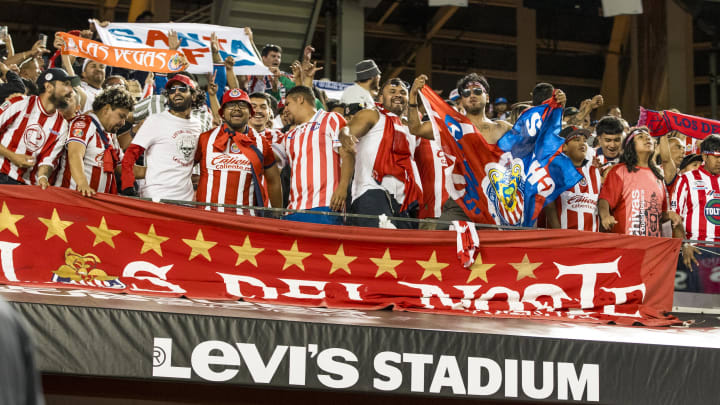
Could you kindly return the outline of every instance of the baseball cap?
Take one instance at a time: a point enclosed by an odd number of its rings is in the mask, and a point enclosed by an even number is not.
[[[245,102],[248,106],[251,116],[255,114],[251,104],[248,94],[244,91],[238,88],[234,88],[229,90],[224,93],[222,100],[221,107],[219,111],[222,115],[224,105],[229,102],[234,101],[240,101]]]
[[[506,98],[502,97],[499,97],[495,99],[494,104],[507,104],[508,102]]]
[[[449,97],[450,100],[457,101],[460,97],[460,95],[457,89],[455,88],[450,92]]]
[[[186,85],[194,90],[195,86],[193,80],[186,76],[181,74],[176,74],[176,75],[169,79],[168,80],[165,87],[167,89],[170,87],[173,82],[179,82]]]
[[[37,80],[37,84],[40,88],[44,83],[54,81],[70,81],[72,86],[74,87],[79,85],[81,80],[78,76],[70,76],[64,69],[60,68],[50,68],[45,71],[41,73]]]
[[[683,170],[684,169],[691,164],[695,162],[702,162],[703,160],[702,156],[698,154],[690,154],[686,156],[685,156],[679,166],[679,170]]]
[[[580,128],[573,126],[568,126],[562,130],[559,134],[560,137],[564,138],[566,143],[572,139],[578,136],[584,136],[587,140],[591,135],[590,131],[586,129]]]

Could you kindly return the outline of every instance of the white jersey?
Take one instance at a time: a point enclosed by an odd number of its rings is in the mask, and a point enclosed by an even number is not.
[[[393,196],[398,203],[402,203],[405,198],[405,185],[403,181],[393,176],[386,176],[382,179],[380,185],[373,177],[373,172],[377,154],[384,135],[386,117],[382,114],[378,112],[379,118],[377,122],[364,136],[360,137],[356,147],[355,172],[352,185],[352,202],[369,190],[376,189],[383,189]],[[396,130],[405,133],[413,160],[411,162],[415,178],[419,179],[419,173],[414,158],[417,140],[415,136],[410,135],[408,128],[403,125],[395,128]],[[416,183],[421,184],[418,179]]]
[[[92,105],[96,97],[101,91],[102,89],[97,88],[93,87],[84,81],[82,81],[80,86],[86,94],[86,101],[81,113],[89,112],[93,111]]]
[[[83,159],[83,170],[89,186],[98,192],[109,193],[113,190],[115,179],[114,173],[104,171],[105,146],[95,123],[102,125],[98,117],[93,112],[75,117],[69,125],[69,134],[67,140],[67,146],[72,142],[77,142],[85,146],[85,153]],[[66,148],[57,172],[55,185],[75,190],[77,186],[71,174],[69,160],[69,155]],[[109,145],[116,151],[121,162],[123,154],[115,135],[106,131],[105,135]]]
[[[683,223],[687,238],[692,240],[713,241],[720,239],[720,176],[709,173],[702,165],[697,169],[681,175],[675,188],[673,200],[677,203],[674,209],[683,219]]]
[[[191,178],[198,138],[201,132],[201,123],[192,117],[186,119],[174,116],[170,112],[166,111],[148,117],[134,138],[132,143],[145,148],[145,163],[147,167],[144,184],[139,191],[140,197],[193,201],[194,193]]]
[[[55,167],[60,154],[64,147],[67,136],[67,123],[58,110],[49,115],[43,107],[40,96],[17,96],[8,100],[0,106],[0,143],[12,153],[35,157],[36,165],[30,168],[20,168],[6,158],[0,156],[0,172],[17,181],[24,184],[36,184],[37,171],[40,166],[45,165]]]
[[[341,98],[341,102],[346,105],[355,104],[361,104],[365,108],[372,108],[374,105],[374,101],[371,94],[367,90],[355,83],[351,86],[345,89],[343,93]]]

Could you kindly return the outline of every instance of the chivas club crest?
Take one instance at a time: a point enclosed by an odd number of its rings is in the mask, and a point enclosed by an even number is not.
[[[122,289],[126,286],[120,282],[117,276],[110,276],[103,270],[96,267],[101,261],[97,255],[91,253],[87,253],[83,255],[75,252],[69,247],[65,252],[65,264],[61,265],[57,270],[53,271],[52,281],[73,284],[92,286],[116,288]]]
[[[497,224],[502,225],[516,225],[522,220],[522,216],[524,200],[523,164],[520,159],[512,159],[511,154],[507,153],[503,155],[498,163],[490,163],[486,165],[486,171],[487,175],[482,181],[482,189],[486,196],[488,201],[488,207]]]

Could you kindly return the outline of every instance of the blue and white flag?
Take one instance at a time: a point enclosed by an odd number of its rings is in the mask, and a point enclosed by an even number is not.
[[[271,75],[269,69],[264,65],[255,51],[249,38],[245,33],[243,28],[239,28],[206,24],[184,23],[110,23],[106,27],[96,26],[98,34],[102,42],[112,46],[139,49],[151,48],[168,49],[168,31],[172,29],[177,32],[180,43],[179,51],[184,53],[189,63],[188,72],[193,73],[213,73],[213,63],[210,45],[211,34],[215,32],[218,38],[220,56],[223,60],[228,56],[233,56],[235,63],[234,69],[235,74],[254,75]]]
[[[562,126],[562,118],[563,110],[561,106],[550,104],[545,104],[528,109],[520,116],[515,124],[498,142],[498,147],[503,150],[512,154],[513,159],[519,159],[523,161],[524,174],[523,179],[524,205],[522,226],[533,226],[545,206],[556,199],[560,194],[573,186],[583,178],[567,156],[562,153],[564,139],[559,136]]]

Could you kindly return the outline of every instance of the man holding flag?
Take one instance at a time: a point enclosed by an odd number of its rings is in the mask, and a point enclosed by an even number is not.
[[[426,86],[420,90],[435,136],[441,139],[443,151],[448,161],[446,186],[449,196],[440,219],[445,221],[460,220],[511,226],[520,225],[533,226],[544,205],[581,179],[568,157],[560,153],[564,141],[558,135],[561,128],[562,108],[566,96],[559,90],[554,92],[553,97],[523,113],[513,127],[505,129],[507,124],[488,123],[477,120],[484,118],[484,105],[487,101],[487,89],[478,75],[469,75],[459,82],[458,88],[463,98],[461,102],[469,116],[460,115]]]

